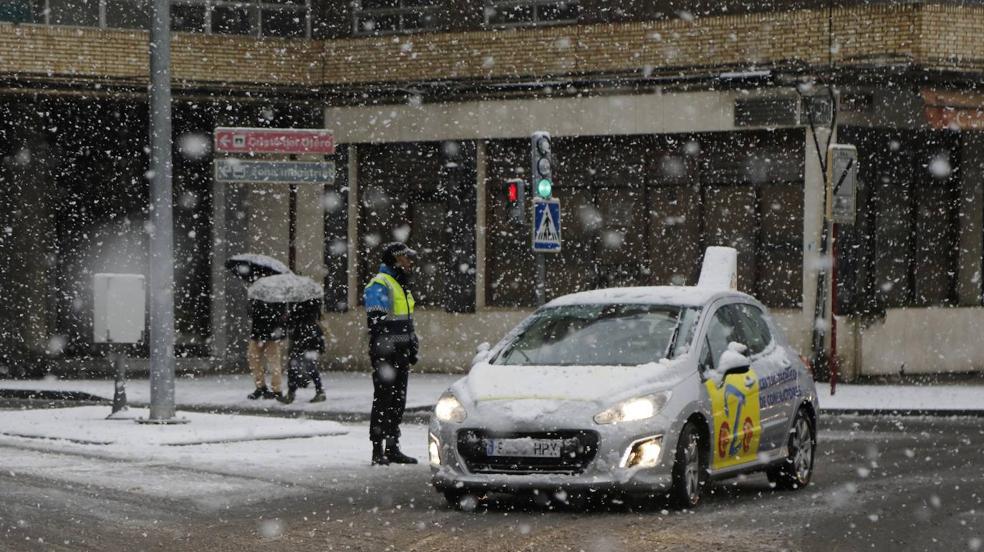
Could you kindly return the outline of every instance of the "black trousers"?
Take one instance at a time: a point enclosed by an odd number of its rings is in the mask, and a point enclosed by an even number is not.
[[[374,394],[370,419],[370,440],[375,441],[381,441],[385,439],[397,440],[400,436],[400,430],[399,425],[402,420],[406,404],[406,397],[410,362],[408,357],[403,354],[396,354],[383,357],[372,357]]]

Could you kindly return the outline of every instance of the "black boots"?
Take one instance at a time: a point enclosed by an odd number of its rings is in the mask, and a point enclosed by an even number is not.
[[[270,393],[268,389],[264,386],[265,387],[259,387],[254,390],[254,392],[248,395],[247,399],[251,400],[255,400],[267,397],[265,396]]]
[[[417,459],[406,455],[400,451],[397,439],[390,439],[385,441],[373,441],[372,458],[372,465],[405,464],[418,464]]]
[[[418,462],[415,458],[405,455],[400,451],[397,439],[389,439],[386,446],[385,453],[386,458],[388,459],[390,463],[401,464],[417,464]]]
[[[372,441],[372,456],[371,465],[388,465],[390,462],[385,454],[383,442],[379,441]]]

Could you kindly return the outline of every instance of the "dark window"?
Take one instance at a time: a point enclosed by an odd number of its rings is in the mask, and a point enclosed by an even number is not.
[[[357,2],[353,11],[353,34],[361,35],[383,34],[437,29],[443,25],[440,6],[438,0],[362,0]]]
[[[150,3],[139,0],[106,0],[106,26],[110,28],[122,28],[149,29],[150,25]]]
[[[291,9],[286,9],[264,8],[261,12],[261,27],[263,36],[290,37],[301,37],[306,36],[306,19],[305,12],[301,10]]]
[[[44,0],[9,0],[0,2],[0,21],[19,23],[42,23],[44,20],[43,12],[44,8]]]
[[[798,307],[802,297],[803,161],[805,138],[802,130],[676,135],[602,136],[553,139],[556,179],[555,195],[562,203],[562,252],[547,256],[547,297],[588,289],[635,285],[695,285],[704,249],[712,245],[734,246],[739,250],[739,287],[771,307]],[[500,183],[528,173],[530,145],[526,139],[491,141],[488,148],[486,292],[487,304],[495,306],[533,306],[533,265],[528,227],[509,224]],[[708,160],[713,156],[727,156],[729,160]]]
[[[205,6],[201,5],[177,4],[171,6],[171,29],[175,32],[190,32],[201,33],[205,32]]]
[[[485,21],[487,26],[515,26],[560,24],[577,22],[579,18],[580,8],[577,0],[487,0],[485,8]]]
[[[727,307],[734,310],[733,316],[738,324],[740,342],[747,346],[749,356],[758,354],[766,350],[772,341],[771,333],[761,311],[756,307],[746,304],[738,304]]]
[[[716,368],[722,354],[727,348],[729,343],[734,341],[735,325],[731,310],[726,306],[717,310],[709,323],[705,336],[705,345],[701,357],[701,369],[704,370]]]
[[[212,14],[212,32],[215,34],[238,35],[248,35],[253,34],[254,27],[252,23],[252,15],[253,9],[248,6],[218,6],[213,9]]]
[[[99,26],[99,0],[49,0],[49,20],[51,24],[58,25],[81,26]]]

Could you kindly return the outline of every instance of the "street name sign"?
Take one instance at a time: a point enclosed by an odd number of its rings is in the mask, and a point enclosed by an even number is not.
[[[537,252],[551,252],[555,253],[561,251],[561,222],[560,203],[558,199],[548,199],[534,198],[533,204],[534,210],[534,218],[532,242],[532,251]]]
[[[332,183],[335,178],[335,162],[264,161],[256,160],[246,160],[234,158],[217,158],[214,163],[215,169],[215,178],[216,182],[233,183],[278,183],[293,184],[316,183]]]
[[[229,153],[307,154],[320,154],[327,155],[335,153],[334,137],[330,131],[318,129],[277,129],[217,127],[214,132],[214,145],[216,152]]]

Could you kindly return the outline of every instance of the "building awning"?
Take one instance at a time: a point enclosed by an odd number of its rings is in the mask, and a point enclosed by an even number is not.
[[[946,91],[926,88],[921,91],[923,102],[923,108],[926,120],[931,128],[942,130],[984,130],[984,94],[969,92]]]

